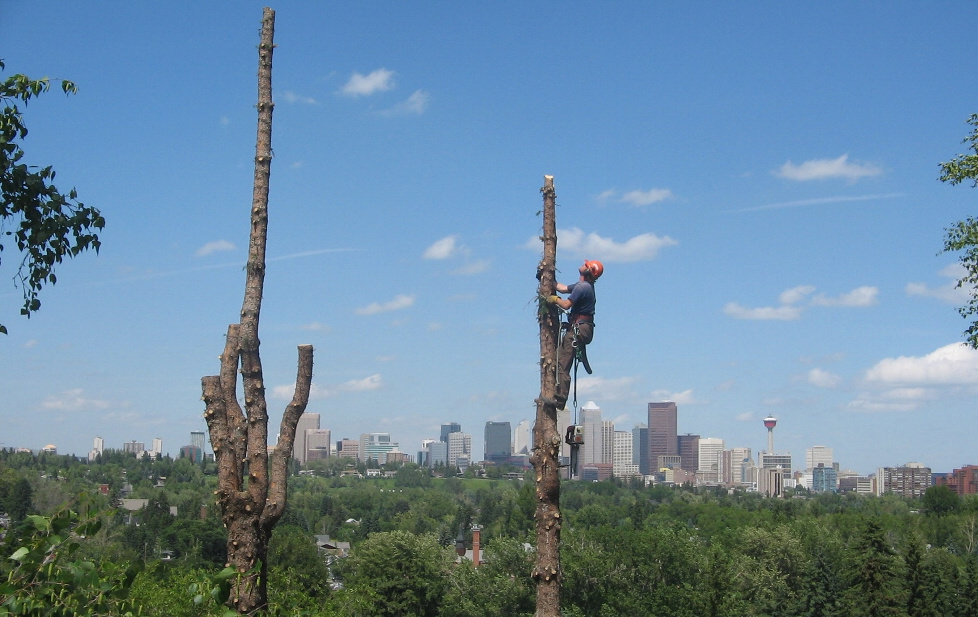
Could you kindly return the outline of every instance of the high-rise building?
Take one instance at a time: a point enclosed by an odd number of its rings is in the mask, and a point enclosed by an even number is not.
[[[351,458],[359,460],[360,458],[360,441],[345,438],[336,442],[336,456],[339,458]]]
[[[156,458],[162,455],[163,452],[162,439],[157,437],[152,440],[152,444],[151,448],[148,452],[151,458]]]
[[[639,475],[639,468],[638,464],[634,462],[633,447],[633,436],[631,431],[614,431],[613,436],[613,474],[617,477],[629,477]]]
[[[697,478],[700,484],[716,484],[720,482],[722,470],[722,455],[724,448],[724,443],[723,439],[717,438],[700,438],[699,442],[698,461]]]
[[[925,491],[932,485],[932,474],[930,468],[916,462],[910,462],[901,467],[895,467],[879,468],[877,475],[877,494],[881,495],[890,492],[903,497],[916,498],[921,498]]]
[[[699,468],[699,445],[700,435],[686,434],[677,436],[677,441],[678,455],[681,460],[678,466],[684,470],[694,474]]]
[[[514,455],[526,455],[530,454],[532,444],[531,425],[529,421],[524,419],[515,427],[513,435],[513,446],[512,451]]]
[[[458,432],[453,432],[448,434],[448,466],[461,468],[466,467],[471,460],[471,450],[472,438],[470,434]]]
[[[748,485],[754,482],[748,475],[748,470],[753,467],[751,448],[740,447],[732,448],[723,452],[723,458],[721,482],[726,485]]]
[[[96,436],[94,439],[93,449],[91,450],[88,458],[89,462],[95,461],[97,457],[101,455],[104,450],[104,439],[100,436]]]
[[[381,466],[386,463],[386,456],[388,452],[398,450],[398,443],[392,441],[389,433],[363,433],[360,439],[360,457],[362,461],[366,461],[370,459],[376,460]]]
[[[452,433],[461,432],[461,428],[460,424],[452,422],[453,423],[442,424],[441,426],[440,441],[448,443],[448,435]]]
[[[640,475],[649,475],[651,472],[649,466],[649,430],[646,424],[642,423],[632,428],[632,439],[633,463],[638,466]]]
[[[427,447],[427,466],[430,468],[434,468],[440,465],[445,467],[448,463],[448,445],[446,442],[436,441],[431,441]]]
[[[935,484],[948,486],[960,496],[971,495],[978,493],[978,465],[968,465],[961,468],[955,469],[949,474],[936,478]]]
[[[810,448],[806,449],[806,463],[805,470],[810,471],[816,468],[821,464],[825,467],[833,467],[833,449],[830,447],[816,445]]]
[[[145,451],[145,443],[132,440],[134,441],[127,442],[123,444],[123,452],[130,453],[134,454],[137,457],[141,457]]]
[[[820,462],[812,470],[812,490],[815,492],[836,492],[837,488],[837,473],[834,467],[830,466],[826,466]]]
[[[306,431],[320,428],[320,414],[316,413],[303,413],[299,418],[297,425],[293,447],[293,458],[297,460],[301,465],[307,463],[307,454]]]
[[[792,477],[792,458],[789,452],[780,454],[764,452],[759,454],[758,469],[780,469],[782,476],[786,480]]]
[[[191,440],[190,445],[199,449],[202,454],[205,446],[205,433],[202,431],[192,431],[190,434]]]
[[[578,465],[584,464],[610,462],[603,460],[604,449],[602,420],[600,407],[593,401],[588,401],[581,409],[580,423],[584,428],[584,443],[579,453]]]
[[[511,456],[511,427],[510,422],[494,422],[490,421],[485,423],[484,442],[484,457],[486,461],[493,462],[499,462],[504,461]]]
[[[677,427],[678,417],[677,406],[675,402],[649,402],[648,408],[649,450],[650,468],[659,470],[659,456],[678,455],[678,436]]]
[[[305,429],[305,447],[304,458],[306,462],[329,458],[331,451],[331,431],[328,429]]]

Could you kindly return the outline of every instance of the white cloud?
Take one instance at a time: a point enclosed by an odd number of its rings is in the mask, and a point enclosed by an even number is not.
[[[393,79],[394,75],[393,71],[382,68],[373,71],[367,75],[363,75],[355,71],[347,83],[342,87],[341,92],[346,95],[354,97],[363,96],[368,96],[378,92],[390,90],[395,86]]]
[[[796,304],[814,291],[816,287],[808,285],[802,285],[784,291],[779,295],[779,299],[782,304],[789,305]]]
[[[471,275],[481,274],[487,272],[490,268],[491,263],[490,260],[479,260],[465,264],[452,271],[452,274],[468,276]]]
[[[323,388],[314,383],[310,387],[310,400],[318,400],[331,397],[341,393],[370,391],[380,389],[383,385],[382,376],[378,373],[361,379],[348,381],[329,388]],[[281,400],[291,400],[295,391],[295,383],[273,387],[272,397]]]
[[[677,241],[667,236],[659,237],[651,233],[642,234],[620,243],[611,238],[605,238],[595,233],[586,234],[577,227],[565,230],[558,230],[558,246],[562,251],[608,262],[620,262],[624,263],[653,260],[662,248],[678,245]],[[539,238],[532,238],[526,246],[535,249],[539,249]]]
[[[735,417],[736,421],[747,422],[754,420],[754,416],[752,412],[742,412]]]
[[[89,398],[85,396],[83,389],[78,388],[66,391],[59,394],[46,397],[41,404],[41,408],[49,410],[74,411],[84,411],[105,409],[109,407],[109,402],[104,400]]]
[[[750,308],[744,307],[735,302],[729,302],[724,307],[723,312],[728,315],[737,319],[750,320],[775,320],[788,321],[800,319],[801,311],[799,307],[788,305],[777,307],[768,307]]]
[[[814,368],[809,371],[807,375],[807,382],[821,388],[832,389],[839,385],[841,381],[841,377],[837,375],[819,368]]]
[[[30,339],[24,343],[22,347],[25,349],[30,349],[34,347],[39,343],[36,339]]]
[[[692,389],[680,392],[672,392],[665,390],[657,390],[652,393],[652,398],[657,401],[675,402],[678,405],[688,405],[701,403],[703,402],[695,398]]]
[[[867,381],[892,384],[931,385],[956,385],[973,386],[978,385],[978,350],[973,349],[962,343],[952,343],[921,357],[905,356],[884,359],[868,370],[865,376]]]
[[[578,400],[584,397],[595,399],[610,401],[627,400],[633,398],[634,394],[630,388],[636,381],[635,377],[608,378],[582,375],[578,377],[577,388]]]
[[[889,194],[867,195],[853,196],[839,196],[823,198],[815,198],[768,204],[744,208],[735,210],[737,212],[752,212],[765,210],[780,209],[811,206],[818,205],[829,205],[839,203],[858,202],[875,200],[890,199],[903,197],[903,194],[897,193]]]
[[[457,253],[459,249],[457,245],[457,235],[451,235],[438,240],[424,250],[423,259],[434,259],[438,260],[450,258]]]
[[[217,241],[213,241],[206,244],[199,248],[194,254],[198,257],[206,256],[212,253],[230,251],[236,249],[235,245],[228,241],[224,240],[219,240]]]
[[[628,203],[637,206],[643,206],[666,200],[673,197],[672,191],[668,189],[654,189],[656,188],[645,191],[637,190],[629,191],[622,196],[619,201],[623,203]]]
[[[818,180],[832,178],[843,178],[853,182],[861,178],[875,176],[882,173],[882,169],[874,164],[866,163],[849,163],[847,153],[835,159],[815,159],[796,165],[789,161],[782,165],[774,174],[790,180],[801,181]]]
[[[310,323],[301,325],[300,328],[301,330],[327,333],[332,332],[330,327],[319,322],[312,322]]]
[[[361,315],[373,315],[381,313],[394,311],[408,308],[414,304],[416,297],[413,295],[400,294],[391,300],[383,303],[372,303],[365,307],[357,308],[355,312]]]
[[[315,98],[300,95],[291,91],[286,91],[283,96],[285,101],[289,103],[295,103],[315,105],[319,103],[314,99]]]
[[[905,291],[907,295],[914,296],[931,297],[956,306],[962,306],[968,302],[974,288],[968,284],[958,287],[958,283],[966,274],[966,269],[959,263],[953,263],[940,270],[939,275],[950,280],[943,286],[931,287],[924,283],[913,282],[907,284]]]
[[[743,306],[736,302],[730,302],[725,305],[723,310],[725,314],[738,319],[751,320],[775,320],[788,321],[800,319],[804,307],[799,305],[805,298],[814,292],[816,288],[810,285],[802,285],[785,290],[779,296],[780,306],[751,308]],[[821,293],[810,301],[811,306],[864,307],[876,304],[878,289],[874,287],[864,286],[835,298],[830,298]]]
[[[421,89],[417,90],[404,101],[392,107],[381,112],[382,115],[390,116],[409,115],[419,115],[425,112],[430,104],[431,94]]]
[[[870,286],[862,286],[847,293],[835,298],[828,297],[821,293],[812,299],[812,305],[834,307],[867,307],[877,305],[878,288]]]

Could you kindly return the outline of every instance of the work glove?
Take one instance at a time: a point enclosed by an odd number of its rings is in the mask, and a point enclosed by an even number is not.
[[[546,301],[550,304],[556,304],[559,299],[559,296],[555,295],[551,295],[546,298]]]

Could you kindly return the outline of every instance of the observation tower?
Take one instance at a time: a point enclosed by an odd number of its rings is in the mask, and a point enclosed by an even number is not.
[[[777,423],[777,419],[772,416],[769,416],[764,419],[764,425],[767,429],[768,433],[768,438],[767,453],[774,453],[773,443],[774,445],[773,434],[773,430]]]

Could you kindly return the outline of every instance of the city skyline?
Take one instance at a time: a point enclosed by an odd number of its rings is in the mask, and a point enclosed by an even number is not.
[[[616,427],[646,422],[648,401],[675,401],[683,410],[677,430],[763,450],[763,417],[777,417],[777,445],[799,458],[811,444],[830,445],[847,466],[867,472],[881,464],[920,460],[938,470],[961,466],[978,450],[978,432],[946,428],[973,425],[978,395],[978,352],[961,344],[968,323],[954,310],[968,299],[957,256],[940,252],[946,228],[975,214],[978,189],[941,183],[939,164],[966,150],[967,119],[978,110],[973,84],[947,65],[977,59],[975,2],[792,4],[763,0],[748,4],[627,2],[625,10],[572,0],[559,8],[535,0],[511,5],[432,3],[330,3],[296,0],[277,8],[272,94],[274,107],[266,274],[259,337],[272,434],[294,390],[297,344],[316,350],[309,407],[337,439],[384,430],[412,451],[449,417],[468,429],[480,458],[483,422],[532,420],[541,391],[537,291],[543,176],[553,175],[557,202],[557,280],[572,283],[584,258],[602,260],[589,374],[581,374],[573,393],[580,405],[593,399]],[[55,169],[56,184],[105,216],[100,249],[61,263],[30,320],[19,315],[22,292],[13,283],[19,253],[7,242],[0,265],[0,358],[0,444],[37,449],[47,444],[84,456],[97,433],[113,444],[159,437],[171,445],[204,428],[200,378],[217,373],[228,324],[239,320],[254,180],[257,42],[263,3],[131,2],[96,10],[83,2],[5,2],[0,28],[5,74],[52,78],[55,87],[23,106],[25,164]],[[72,79],[79,92],[66,97],[55,84]]]
[[[786,473],[807,471],[821,464],[828,466],[836,464],[840,471],[853,471],[863,476],[874,475],[878,469],[890,467],[897,468],[907,464],[920,463],[936,472],[945,472],[975,464],[975,460],[961,461],[946,469],[932,465],[929,461],[902,457],[897,453],[889,460],[881,461],[864,469],[847,464],[844,457],[837,457],[833,446],[813,443],[797,451],[776,448],[772,453],[769,449],[772,416],[767,416],[759,425],[758,435],[765,447],[758,447],[754,444],[730,443],[721,436],[709,435],[705,432],[696,435],[700,454],[705,442],[713,453],[712,464],[718,465],[724,452],[754,452],[757,458],[751,457],[754,464],[762,467],[764,455],[773,455],[775,461],[790,460],[791,466]],[[485,446],[485,438],[480,442],[459,423],[454,421],[440,424],[437,438],[430,437],[418,442],[415,447],[401,444],[391,432],[368,432],[357,435],[362,450],[364,439],[384,434],[391,445],[382,450],[393,450],[410,457],[411,462],[417,462],[418,455],[426,450],[426,443],[450,441],[453,433],[465,439],[458,444],[459,452],[471,452],[471,463],[491,461],[478,446]],[[618,433],[629,432],[629,441],[634,439],[633,431],[647,427],[643,422],[626,428],[602,418],[602,409],[592,400],[581,407],[579,421],[587,428],[589,422],[585,408],[596,413],[596,423],[591,424],[591,430],[601,432],[597,439],[586,437],[585,448],[603,447],[602,441],[614,437],[617,446]],[[300,425],[306,429],[326,435],[326,440],[335,456],[338,442],[352,440],[348,437],[331,439],[332,431],[326,428],[320,430],[321,414],[307,411],[300,419]],[[495,428],[509,424],[510,453],[516,455],[517,429],[525,420],[517,423],[488,420],[482,425],[487,436],[491,425]],[[648,402],[648,410],[665,411],[671,416],[667,423],[672,422],[672,413],[678,426],[680,408],[673,401]],[[100,448],[124,451],[132,444],[145,444],[134,439],[124,442],[117,448],[107,445],[101,436],[93,436],[96,446],[87,456],[91,456]],[[159,447],[162,454],[177,457],[183,447],[190,445],[200,431],[193,431],[190,438],[176,447],[176,454],[165,449],[160,438],[152,438],[153,447]],[[581,458],[580,465],[612,461],[612,448],[607,446],[603,455],[591,453],[589,458]],[[300,440],[298,430],[292,457],[303,463],[308,462],[303,455],[305,439]],[[690,471],[709,472],[708,463],[699,459]],[[49,444],[41,448],[25,448],[36,452],[53,447],[57,448],[57,444]],[[87,455],[58,450],[58,454],[67,454],[83,457]],[[205,431],[205,452],[210,451],[210,442]],[[715,479],[722,482],[721,470]],[[677,440],[690,435],[677,435]],[[677,444],[675,455],[681,452]],[[446,457],[452,456],[446,450]]]

